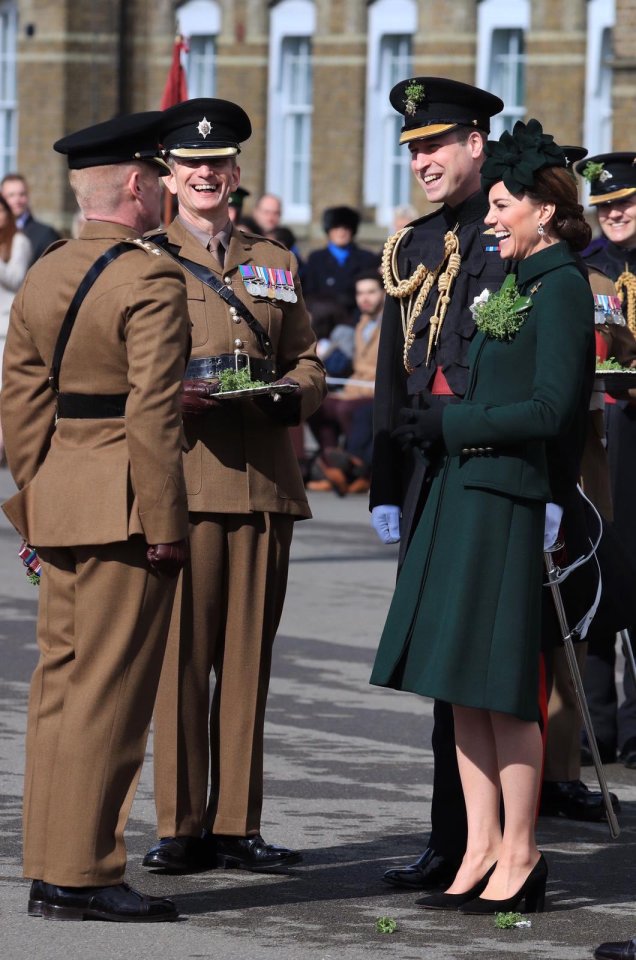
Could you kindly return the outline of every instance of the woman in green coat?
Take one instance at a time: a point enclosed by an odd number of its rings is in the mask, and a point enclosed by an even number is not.
[[[550,494],[545,444],[584,429],[594,368],[594,306],[589,284],[577,267],[572,250],[584,249],[590,235],[563,152],[533,119],[487,145],[481,183],[489,192],[490,209],[485,222],[497,236],[501,256],[517,263],[499,292],[473,306],[478,331],[469,356],[471,375],[464,402],[440,410],[403,411],[403,424],[394,433],[398,445],[443,442],[447,450],[401,572],[376,657],[371,683],[442,699],[453,705],[457,754],[468,817],[468,844],[463,862],[449,891],[419,901],[424,907],[482,913],[514,909],[523,899],[527,910],[542,910],[548,866],[536,847],[534,823],[540,780],[542,749],[538,720],[538,690],[544,526]],[[506,826],[501,834],[499,798],[503,797]]]

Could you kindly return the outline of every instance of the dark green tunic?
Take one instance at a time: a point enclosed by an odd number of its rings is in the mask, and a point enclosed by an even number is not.
[[[518,289],[533,299],[526,321],[512,341],[502,342],[478,333],[470,351],[471,376],[465,400],[444,410],[443,431],[447,455],[436,478],[400,574],[370,680],[375,684],[419,693],[453,703],[514,714],[525,720],[538,720],[538,674],[545,504],[550,498],[544,441],[566,433],[585,404],[585,366],[594,329],[593,297],[566,244],[558,243],[518,263]],[[464,450],[481,447],[493,447],[490,456]]]

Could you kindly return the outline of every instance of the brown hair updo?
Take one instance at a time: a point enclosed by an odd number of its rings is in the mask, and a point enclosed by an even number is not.
[[[575,180],[565,167],[549,166],[534,173],[534,183],[532,188],[526,191],[526,195],[535,202],[554,203],[556,208],[551,224],[559,237],[567,242],[573,250],[578,251],[585,249],[591,241],[592,231],[584,216],[583,208],[579,201]]]

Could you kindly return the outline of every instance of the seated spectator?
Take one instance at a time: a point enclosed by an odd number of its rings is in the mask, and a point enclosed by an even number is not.
[[[381,278],[373,270],[359,275],[355,282],[355,296],[360,318],[355,330],[352,372],[340,391],[328,394],[319,410],[307,421],[319,444],[320,451],[316,464],[318,474],[308,485],[309,489],[333,489],[341,495],[350,492],[362,492],[368,488],[369,469],[371,448],[373,395],[382,314],[385,296]]]
[[[334,378],[348,378],[353,371],[354,330],[347,322],[347,316],[344,310],[329,297],[307,296],[305,303],[311,319],[311,324],[317,339],[317,352],[325,367],[328,376]]]
[[[379,270],[380,255],[357,246],[354,241],[359,225],[360,215],[354,209],[344,206],[327,208],[323,214],[323,228],[327,235],[327,246],[312,252],[306,262],[303,277],[303,290],[306,295],[316,295],[333,297],[347,312],[353,326],[357,317],[355,294],[355,277],[363,271]]]
[[[29,241],[31,246],[31,259],[29,266],[38,259],[50,244],[61,238],[58,232],[50,226],[35,219],[31,212],[29,204],[29,188],[25,177],[19,173],[7,173],[0,183],[0,192],[8,204],[15,219],[15,226],[22,231]]]

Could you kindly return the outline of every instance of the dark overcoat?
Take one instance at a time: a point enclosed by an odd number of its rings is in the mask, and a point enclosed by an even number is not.
[[[533,299],[526,320],[513,340],[505,342],[478,333],[470,349],[471,374],[465,400],[444,409],[443,437],[448,452],[433,485],[401,572],[374,666],[371,683],[420,693],[453,703],[511,713],[525,720],[538,720],[537,701],[545,503],[552,500],[545,443],[571,431],[583,431],[594,367],[594,311],[592,293],[566,243],[557,243],[518,264],[519,290]],[[481,455],[480,448],[488,447],[493,453]]]

